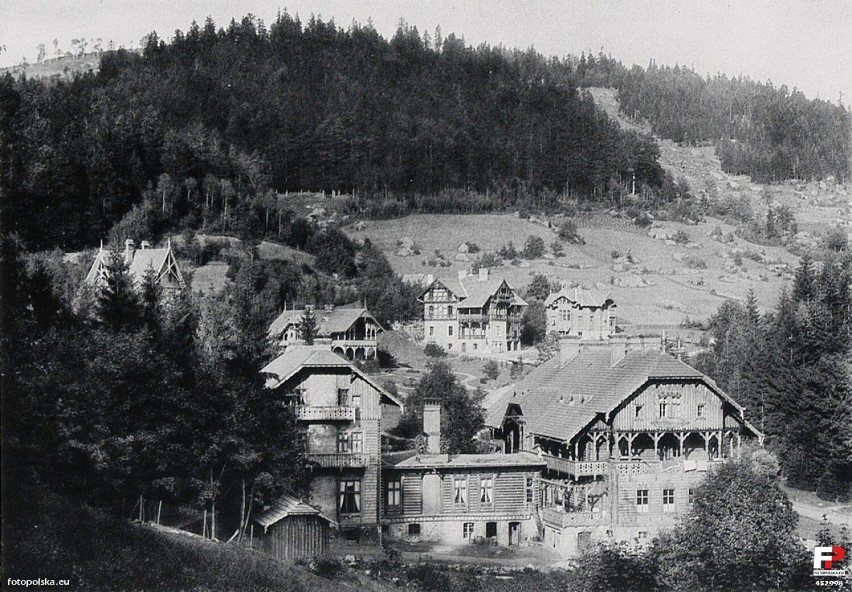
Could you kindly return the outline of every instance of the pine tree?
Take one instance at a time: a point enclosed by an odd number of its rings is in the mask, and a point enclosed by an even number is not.
[[[129,272],[129,265],[125,261],[122,254],[112,251],[105,261],[106,266],[105,283],[100,289],[98,295],[98,315],[102,323],[115,330],[130,329],[137,327],[141,318],[139,299],[136,292],[133,279]]]
[[[302,316],[300,320],[299,329],[300,338],[304,341],[306,345],[313,345],[318,330],[316,318],[312,310],[308,309]]]

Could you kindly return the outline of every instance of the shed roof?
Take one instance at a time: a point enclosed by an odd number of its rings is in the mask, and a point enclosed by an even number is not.
[[[280,497],[271,507],[254,517],[254,521],[261,525],[265,529],[285,518],[292,516],[317,516],[331,523],[332,521],[321,513],[319,509],[312,506],[292,496],[285,494]]]

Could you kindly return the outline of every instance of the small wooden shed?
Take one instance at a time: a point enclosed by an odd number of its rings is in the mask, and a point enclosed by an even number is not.
[[[259,548],[278,559],[287,560],[305,559],[324,554],[328,548],[330,520],[321,514],[320,510],[292,496],[284,495],[272,506],[254,518],[254,522],[261,527],[261,532],[253,528],[253,537],[257,540]]]

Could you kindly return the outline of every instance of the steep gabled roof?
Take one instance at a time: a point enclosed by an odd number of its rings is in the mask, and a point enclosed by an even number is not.
[[[148,271],[153,270],[159,279],[170,278],[172,283],[183,286],[183,279],[182,274],[169,244],[166,248],[141,248],[131,251],[128,272],[135,282],[141,282]],[[85,279],[86,283],[94,284],[99,282],[104,278],[109,260],[112,255],[112,251],[101,247],[96,255],[94,262]],[[123,256],[127,259],[127,253]]]
[[[701,373],[666,353],[657,350],[629,351],[615,365],[611,364],[611,350],[607,347],[596,347],[583,350],[572,359],[563,364],[558,356],[539,366],[512,390],[506,393],[488,410],[486,424],[493,427],[501,426],[509,404],[518,404],[523,414],[527,432],[561,440],[569,440],[599,416],[609,414],[651,380],[680,379],[703,380],[713,391],[739,409],[743,409]]]
[[[318,346],[297,345],[288,347],[286,351],[264,367],[260,373],[269,375],[266,382],[266,388],[275,389],[297,374],[301,370],[311,368],[343,368],[348,369],[376,389],[382,396],[398,406],[403,407],[402,403],[398,398],[387,391],[357,367],[341,356],[333,352],[326,346]]]
[[[366,308],[360,307],[347,308],[339,307],[329,310],[322,308],[315,309],[313,313],[317,321],[317,337],[329,337],[333,333],[345,332],[360,318],[364,317],[369,319],[381,328],[381,326],[369,312]],[[289,326],[297,325],[301,322],[301,318],[307,313],[306,309],[284,311],[270,324],[269,333],[271,337],[276,338],[283,334]]]
[[[428,285],[421,293],[417,300],[422,301],[422,297],[437,284],[442,285],[460,300],[458,306],[462,308],[482,308],[496,293],[504,283],[513,292],[512,305],[526,306],[527,304],[503,278],[497,278],[482,280],[477,276],[470,275],[463,278],[438,278]]]
[[[258,515],[254,517],[254,521],[266,529],[270,526],[287,517],[302,515],[312,515],[317,516],[331,523],[333,523],[330,519],[323,515],[320,510],[292,496],[284,494],[269,508]]]

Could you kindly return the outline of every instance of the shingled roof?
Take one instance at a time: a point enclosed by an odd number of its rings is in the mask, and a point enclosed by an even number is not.
[[[317,337],[330,337],[332,333],[339,333],[347,331],[360,317],[368,318],[381,328],[381,326],[365,307],[341,308],[336,307],[329,310],[322,308],[314,309],[313,313],[317,321]],[[269,335],[274,338],[280,337],[290,325],[297,325],[301,322],[301,318],[307,313],[307,309],[291,310],[282,312],[269,326]]]
[[[331,523],[334,522],[322,514],[320,510],[292,496],[284,494],[271,507],[254,517],[254,521],[260,525],[265,529],[283,519],[287,517],[301,515],[315,515]]]
[[[488,409],[485,425],[493,427],[501,427],[509,405],[519,405],[524,418],[527,432],[561,440],[569,440],[598,417],[614,410],[649,381],[659,379],[683,379],[702,380],[715,392],[738,409],[743,408],[717,388],[713,382],[698,371],[664,352],[656,350],[629,351],[613,365],[611,349],[606,347],[584,349],[564,364],[558,355],[539,366],[513,389],[507,392]]]

